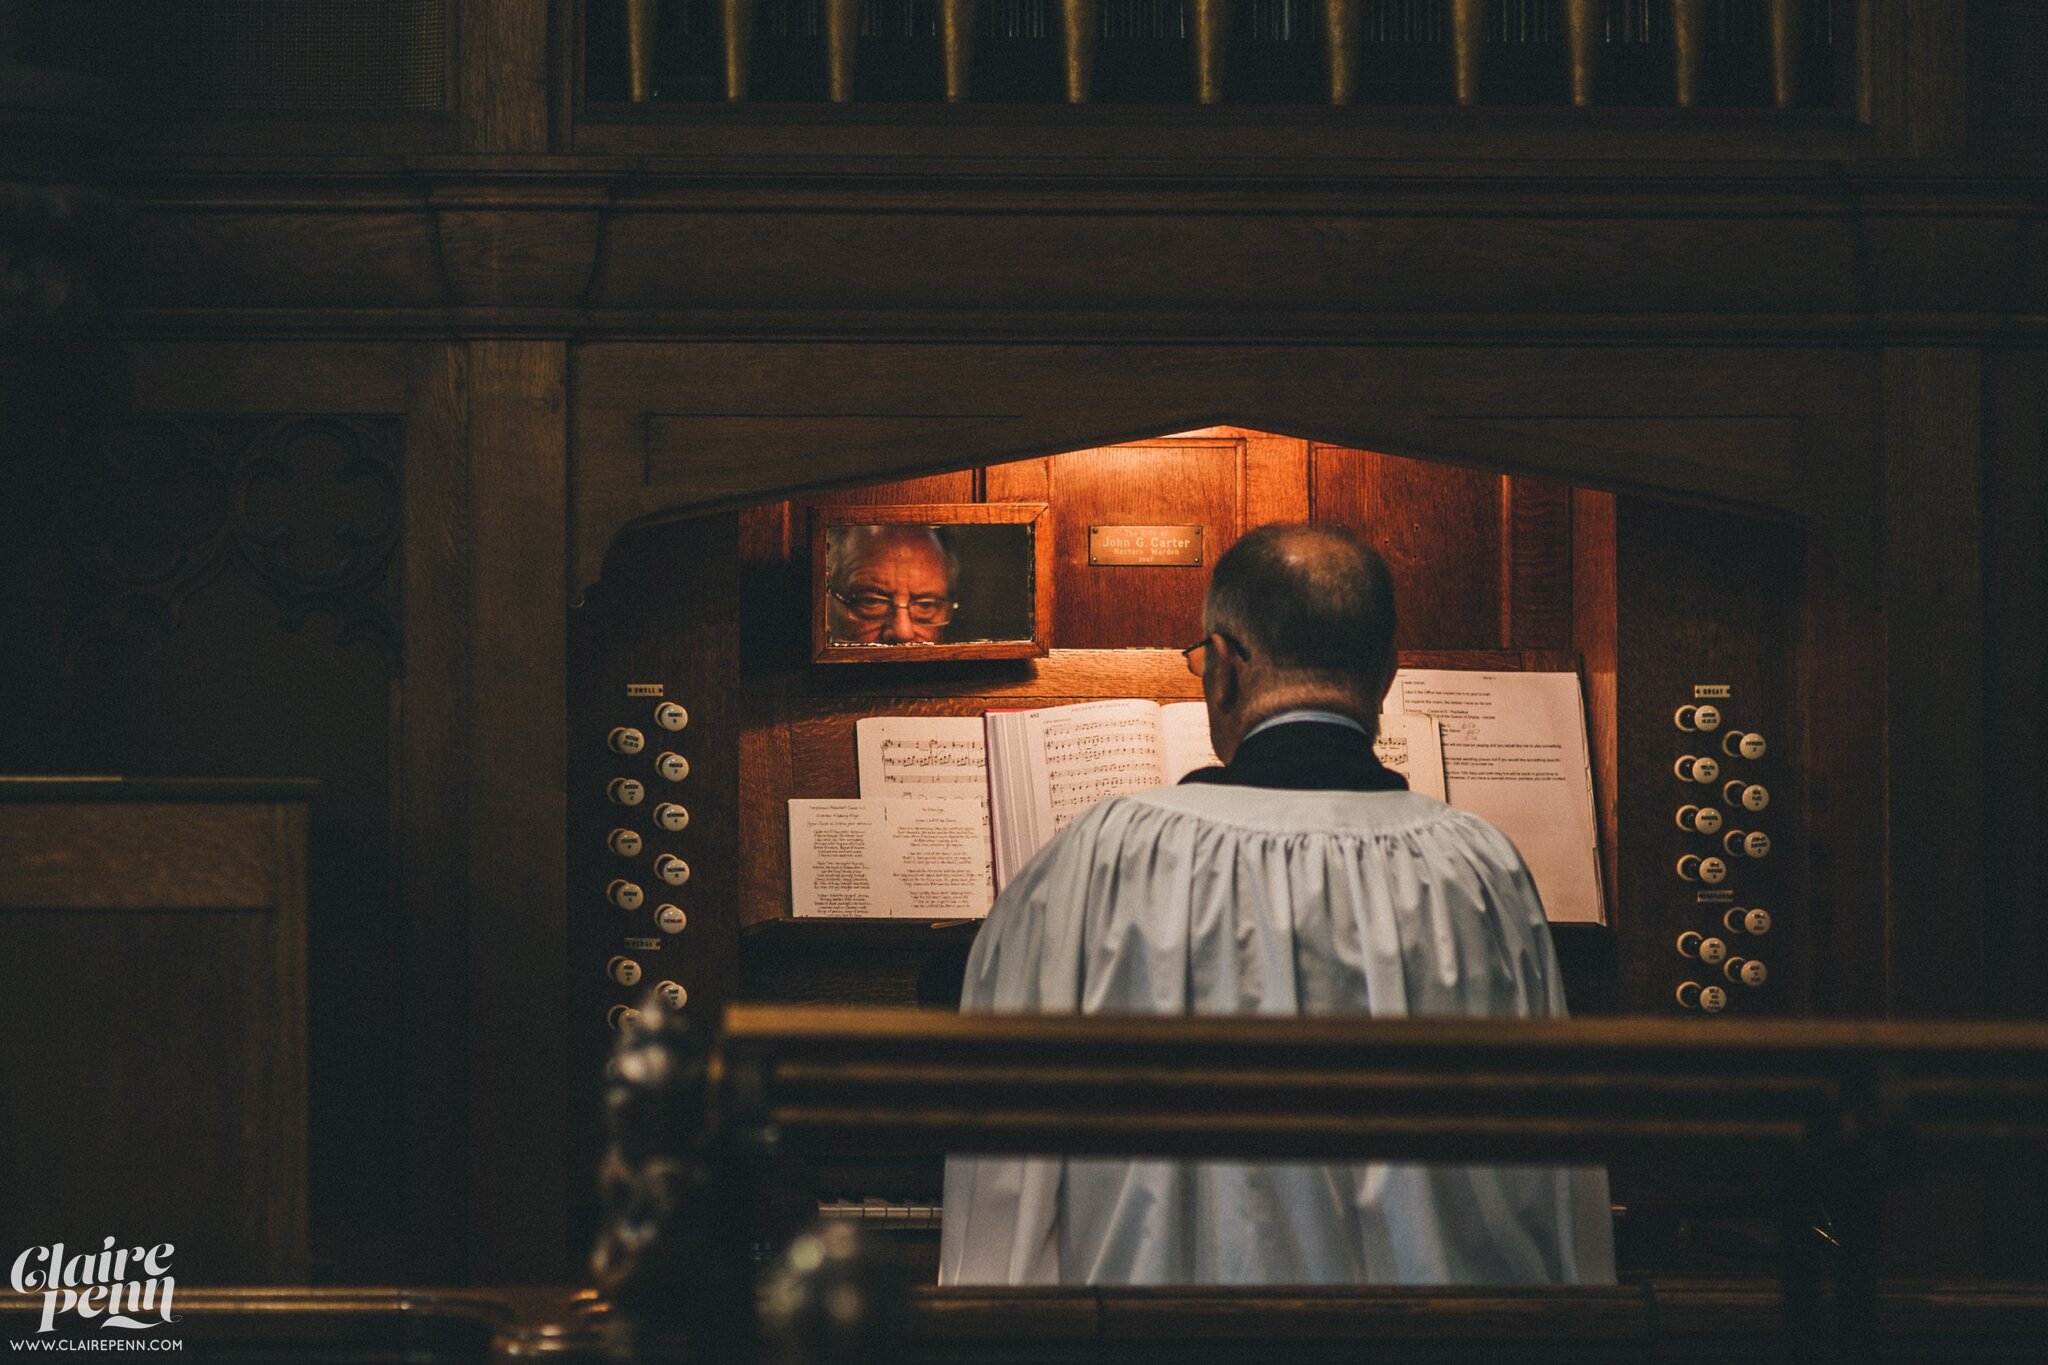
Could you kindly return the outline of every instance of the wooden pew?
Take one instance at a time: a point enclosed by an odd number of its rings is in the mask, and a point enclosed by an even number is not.
[[[1885,1184],[1921,1162],[2039,1158],[2048,1143],[2048,1027],[2026,1024],[1636,1020],[1537,1021],[981,1016],[809,1007],[737,1006],[701,1064],[699,1109],[675,1119],[709,1167],[719,1206],[700,1226],[751,1243],[748,1219],[778,1153],[960,1152],[1350,1159],[1605,1161],[1648,1155],[1700,1156],[1770,1168],[1779,1192],[1785,1254],[1773,1310],[1787,1359],[1876,1359],[1882,1347],[1877,1246]],[[1158,1301],[1132,1290],[1096,1294],[1098,1344],[1113,1320],[1139,1342],[1148,1306],[1159,1323]],[[1532,1302],[1582,1318],[1625,1291],[1560,1290],[1517,1299],[1509,1318]],[[1842,1250],[1826,1260],[1799,1231],[1814,1195],[1825,1194]],[[1217,1296],[1177,1290],[1182,1314]],[[1619,1326],[1617,1341],[1642,1341],[1637,1326]],[[1358,1290],[1344,1312],[1379,1301]],[[1447,1309],[1471,1290],[1434,1295]],[[928,1303],[935,1321],[947,1319],[943,1299]],[[1754,1293],[1733,1314],[1758,1311]]]

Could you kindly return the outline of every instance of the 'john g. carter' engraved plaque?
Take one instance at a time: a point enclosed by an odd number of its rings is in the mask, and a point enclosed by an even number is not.
[[[1090,525],[1089,530],[1089,565],[1094,566],[1112,565],[1131,566],[1200,566],[1203,562],[1203,528],[1198,525]]]

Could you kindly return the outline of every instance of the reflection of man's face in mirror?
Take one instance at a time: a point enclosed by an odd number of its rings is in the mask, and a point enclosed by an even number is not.
[[[828,636],[836,642],[866,644],[932,643],[941,640],[954,612],[951,559],[931,528],[911,525],[876,525],[836,528],[829,533]]]

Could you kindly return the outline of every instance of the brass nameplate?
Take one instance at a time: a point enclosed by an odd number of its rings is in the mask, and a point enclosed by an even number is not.
[[[629,698],[658,698],[663,696],[665,689],[662,683],[628,683],[626,687],[626,693]]]
[[[1089,565],[1148,566],[1198,566],[1203,564],[1203,528],[1198,525],[1090,525],[1089,530]]]

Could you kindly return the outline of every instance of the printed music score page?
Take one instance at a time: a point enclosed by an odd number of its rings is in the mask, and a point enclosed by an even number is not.
[[[1100,800],[1125,792],[1173,784],[1189,770],[1217,762],[1209,743],[1205,708],[1194,702],[1161,704],[1145,699],[1115,699],[1033,710],[987,712],[987,744],[994,873],[998,889],[1071,819]]]
[[[793,917],[955,919],[985,917],[993,900],[986,804],[982,798],[893,797],[884,799],[842,800],[792,799],[789,803],[792,906]]]
[[[864,798],[895,796],[960,797],[985,798],[987,787],[984,729],[981,717],[950,717],[880,716],[859,718],[855,723],[860,791]]]
[[[1550,921],[1605,923],[1585,715],[1578,675],[1567,672],[1487,672],[1423,669],[1398,670],[1385,704],[1390,713],[1427,713],[1441,725],[1446,802],[1490,821],[1510,837],[1527,863]]]
[[[1441,800],[1447,799],[1441,730],[1434,717],[1420,712],[1383,714],[1378,717],[1378,734],[1374,743],[1374,752],[1381,764],[1405,778],[1411,791]]]

